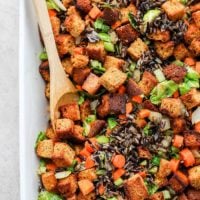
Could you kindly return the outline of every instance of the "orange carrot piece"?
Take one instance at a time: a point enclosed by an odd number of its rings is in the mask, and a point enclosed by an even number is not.
[[[181,158],[184,162],[184,165],[187,167],[193,166],[195,163],[195,159],[191,151],[187,148],[186,148],[180,151],[180,153]]]
[[[92,154],[85,149],[87,148],[83,148],[80,152],[79,154],[82,156],[87,158],[88,157]]]
[[[141,119],[137,118],[135,122],[138,127],[141,128],[145,127],[147,123],[145,119]]]
[[[105,188],[103,184],[100,184],[100,185],[98,189],[98,193],[101,195],[103,195],[105,191]]]
[[[85,165],[86,169],[87,169],[91,168],[95,166],[95,164],[94,159],[93,161],[91,157],[87,157],[86,162],[85,160]]]
[[[78,85],[77,86],[76,84],[76,88],[80,91],[84,90],[82,88],[82,86]]]
[[[119,20],[117,21],[111,26],[113,30],[114,29],[115,29],[119,27],[120,25],[121,27],[121,21]]]
[[[178,91],[174,92],[173,96],[174,98],[178,98],[179,96],[179,91],[177,90]]]
[[[118,118],[122,120],[126,119],[127,118],[126,115],[122,114],[118,115]]]
[[[146,178],[146,174],[147,176],[146,171],[142,171],[138,173],[142,178]]]
[[[120,94],[124,94],[126,90],[125,85],[124,87],[123,85],[119,87],[118,92]]]
[[[194,130],[198,132],[200,132],[200,122],[197,122],[194,126]]]
[[[187,57],[186,59],[185,57],[184,63],[190,66],[194,66],[196,63],[196,61],[191,57]]]
[[[47,166],[46,167],[47,171],[51,171],[55,172],[55,171],[57,167],[54,163],[49,163],[45,165]]]
[[[147,109],[141,109],[138,114],[138,116],[141,120],[142,119],[149,117],[150,113],[151,112]]]
[[[141,96],[133,96],[132,99],[132,101],[138,103],[142,103],[143,99]]]
[[[179,148],[184,145],[183,144],[184,137],[179,135],[175,135],[173,141],[173,146]]]
[[[96,19],[101,13],[101,10],[96,6],[92,6],[94,7],[90,10],[89,15],[92,19]]]
[[[82,47],[76,47],[75,49],[74,47],[73,53],[76,54],[82,55],[84,52],[84,48]]]
[[[56,16],[57,14],[56,10],[52,9],[48,9],[49,16],[52,17]]]
[[[90,145],[88,141],[85,142],[85,147],[88,152],[93,153],[94,151],[94,150],[91,145]]]
[[[132,112],[133,108],[133,106],[131,102],[127,103],[126,104],[126,114],[130,114]]]
[[[177,171],[179,166],[180,160],[178,159],[172,158],[174,159],[171,159],[169,164],[170,168],[173,172]]]
[[[115,155],[112,160],[112,163],[114,167],[119,168],[123,168],[125,164],[126,161],[124,156],[120,154],[116,155]]]
[[[117,170],[113,172],[112,176],[114,180],[116,180],[120,178],[121,176],[125,174],[125,170],[121,168],[122,169],[117,169]]]

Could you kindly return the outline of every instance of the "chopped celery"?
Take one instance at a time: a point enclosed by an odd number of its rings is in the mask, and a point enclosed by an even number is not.
[[[96,60],[91,60],[90,63],[91,68],[93,69],[96,74],[102,74],[107,70],[102,66],[101,62],[100,62]]]
[[[145,136],[146,135],[147,136],[152,134],[152,132],[150,128],[150,124],[149,123],[144,127],[143,131]]]
[[[38,135],[37,140],[36,138],[35,148],[36,148],[39,142],[44,140],[45,138],[46,140],[46,136],[45,132],[40,132]]]
[[[183,62],[179,60],[176,60],[172,63],[174,64],[178,66],[179,66],[183,67],[184,65],[184,63]]]
[[[108,125],[109,129],[112,129],[117,126],[118,123],[117,123],[115,118],[110,118],[112,117],[108,118]]]
[[[73,172],[69,171],[64,171],[60,172],[57,172],[55,175],[56,179],[62,179],[67,177]]]
[[[190,89],[191,89],[189,85],[183,82],[184,83],[179,84],[179,90],[181,95],[182,95],[190,91]]]
[[[118,179],[114,181],[114,184],[117,186],[119,186],[123,184],[123,179],[122,178],[118,178]]]
[[[133,14],[131,13],[129,13],[128,16],[129,21],[132,26],[132,27],[136,29],[137,25],[137,23]]]
[[[110,36],[106,33],[98,33],[99,38],[103,41],[107,42],[111,42],[111,40]]]
[[[80,95],[82,96],[79,96],[78,105],[84,104],[83,103],[85,100],[84,96]]]
[[[153,174],[157,173],[158,169],[158,168],[159,167],[155,166],[151,168],[150,167],[149,172]]]
[[[45,61],[48,60],[48,56],[46,52],[47,51],[44,51],[40,53],[39,57],[41,61]]]
[[[38,196],[38,200],[63,200],[63,198],[56,194],[52,192],[45,191],[41,191]]]
[[[89,115],[83,122],[83,126],[84,130],[83,135],[86,136],[89,134],[90,130],[90,123],[96,120],[96,116],[94,115]]]
[[[161,11],[157,9],[152,9],[154,10],[148,10],[145,14],[143,18],[143,22],[146,23],[152,23],[155,19],[157,17],[160,15]]]
[[[171,196],[169,191],[167,190],[166,190],[162,191],[162,192],[165,200],[171,199]]]
[[[106,51],[111,52],[115,52],[115,50],[114,45],[110,42],[104,42],[104,47]]]
[[[156,166],[159,166],[160,162],[160,157],[156,156],[153,156],[152,160],[151,161],[152,164]]]
[[[140,165],[142,166],[146,166],[148,164],[147,161],[148,160],[145,160],[141,162]]]
[[[48,9],[54,9],[59,12],[60,10],[60,9],[56,3],[52,0],[46,0],[47,5]]]
[[[110,29],[110,27],[109,26],[104,24],[104,20],[102,19],[97,19],[94,24],[94,28],[99,31],[101,31],[107,33]]]
[[[147,184],[148,192],[151,196],[153,194],[160,188],[155,184]]]
[[[115,197],[110,197],[112,198],[108,198],[105,200],[117,200],[117,198]]]
[[[154,72],[154,73],[156,77],[159,82],[163,82],[165,79],[165,77],[161,69],[156,69]]]
[[[97,142],[100,144],[104,144],[109,143],[109,138],[103,135],[99,136],[97,136]]]
[[[40,160],[40,162],[39,167],[37,171],[39,175],[40,175],[46,172],[46,162],[44,160]]]
[[[102,170],[104,169],[100,170],[97,170],[96,173],[98,175],[105,175],[106,174],[106,170]]]

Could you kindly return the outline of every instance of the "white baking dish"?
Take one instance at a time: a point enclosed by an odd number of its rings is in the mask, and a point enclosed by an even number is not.
[[[36,172],[38,165],[38,160],[35,154],[34,148],[34,144],[37,137],[38,132],[45,129],[47,124],[48,118],[47,104],[46,100],[44,96],[44,84],[42,79],[39,74],[38,69],[39,63],[38,54],[42,49],[39,38],[37,22],[34,11],[34,8],[31,0],[20,0],[20,37],[19,50],[20,54],[19,71],[20,93],[20,160],[20,186],[21,200],[36,200],[38,192],[39,180]]]

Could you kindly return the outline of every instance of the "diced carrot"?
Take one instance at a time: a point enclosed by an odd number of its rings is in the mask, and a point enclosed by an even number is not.
[[[173,141],[173,146],[179,148],[184,145],[183,144],[184,137],[179,135],[175,135]]]
[[[193,166],[195,163],[195,159],[191,151],[187,148],[186,148],[180,151],[180,153],[181,158],[184,162],[184,165],[187,167]]]
[[[55,171],[57,167],[54,163],[49,163],[45,165],[47,166],[46,167],[47,171],[51,171],[55,172]]]
[[[174,174],[179,178],[180,181],[181,179],[182,184],[183,182],[186,187],[189,183],[188,177],[182,172],[178,170],[178,172],[177,170]]]
[[[142,103],[143,99],[141,96],[133,96],[132,99],[132,101],[138,103]]]
[[[94,7],[90,10],[89,15],[92,19],[95,19],[100,15],[101,11],[97,6],[92,6]]]
[[[94,161],[91,157],[87,157],[86,162],[85,160],[85,165],[86,169],[87,169],[91,168],[95,166],[95,162]]]
[[[200,122],[197,122],[194,126],[195,131],[200,132]]]
[[[138,127],[141,128],[145,127],[147,123],[145,119],[141,119],[137,118],[135,122]]]
[[[187,57],[186,59],[185,57],[184,63],[190,66],[194,66],[196,64],[195,60],[191,57]]]
[[[81,55],[85,52],[84,51],[83,47],[77,47],[75,48],[74,48],[73,52],[75,53],[73,54],[77,54]]]
[[[116,155],[115,155],[112,160],[112,163],[114,167],[119,168],[123,168],[125,164],[126,161],[124,156],[120,154]]]
[[[178,159],[172,158],[174,159],[171,159],[169,164],[170,168],[173,172],[177,171],[179,166],[180,160]]]
[[[85,142],[85,147],[88,152],[93,153],[94,151],[94,150],[91,145],[90,145],[88,141]]]
[[[121,21],[120,20],[116,21],[112,26],[111,25],[112,29],[116,29],[117,28],[121,25]]]
[[[118,89],[118,93],[120,94],[124,94],[126,90],[125,86],[121,85]]]
[[[133,108],[133,106],[131,102],[127,103],[126,104],[126,114],[130,114],[132,112]]]
[[[49,16],[52,17],[56,16],[57,14],[56,10],[52,9],[48,9]]]
[[[117,170],[113,172],[112,176],[114,180],[116,180],[120,178],[121,176],[125,174],[125,170],[121,168],[122,169],[117,169]]]
[[[82,88],[82,86],[78,85],[77,86],[76,84],[76,88],[80,91],[84,90]]]
[[[98,186],[98,193],[101,195],[103,195],[105,191],[105,188],[103,184],[100,184],[99,188]]]
[[[200,62],[196,62],[195,70],[199,73],[200,73]]]
[[[90,156],[92,154],[85,149],[87,148],[83,148],[80,152],[79,154],[84,157],[86,158]]]
[[[150,113],[151,112],[147,109],[141,109],[138,114],[138,116],[141,120],[142,119],[149,117]]]
[[[142,171],[138,173],[142,178],[146,178],[146,174],[147,176],[146,171]]]
[[[177,90],[178,91],[174,92],[173,96],[174,98],[178,98],[179,96],[179,91]]]
[[[79,181],[78,180],[78,185],[80,190],[84,196],[92,192],[95,188],[93,182],[88,179],[83,179]]]

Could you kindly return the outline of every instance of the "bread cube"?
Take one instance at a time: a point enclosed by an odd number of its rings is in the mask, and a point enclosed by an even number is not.
[[[134,15],[136,15],[137,11],[137,9],[134,4],[130,3],[128,7],[124,7],[120,9],[121,15],[121,23],[123,24],[129,22],[128,15],[130,13]]]
[[[147,148],[141,146],[137,147],[137,149],[139,158],[150,159],[152,158],[152,156],[150,152]]]
[[[78,173],[78,178],[79,180],[90,179],[88,180],[93,181],[97,179],[96,170],[95,168],[89,168],[91,169],[87,169],[82,171]]]
[[[190,7],[190,11],[193,12],[200,10],[200,1],[199,3],[195,2],[197,3],[191,5]]]
[[[184,131],[186,127],[186,123],[185,119],[181,118],[176,118],[174,119],[173,120],[172,125],[174,134],[178,134],[183,132]]]
[[[176,21],[182,19],[185,13],[185,7],[180,1],[176,0],[170,0],[166,1],[165,3],[163,3],[161,7],[163,8],[170,20]]]
[[[111,25],[115,23],[119,18],[119,13],[118,9],[107,7],[104,8],[101,18],[102,17],[103,20],[104,18],[105,23],[109,25]]]
[[[200,165],[198,166],[193,167],[188,170],[189,176],[189,181],[191,186],[198,190],[200,190]]]
[[[129,97],[132,98],[133,96],[137,96],[142,94],[142,91],[139,86],[133,79],[129,79],[126,86],[126,90]]]
[[[88,56],[84,55],[76,54],[76,53],[72,55],[71,58],[71,63],[74,69],[75,68],[81,68],[86,67],[89,61],[89,60]]]
[[[195,12],[192,14],[192,17],[194,21],[198,28],[200,28],[200,10]]]
[[[137,61],[142,55],[142,54],[148,50],[148,46],[139,38],[137,38],[133,43],[132,42],[130,46],[127,50],[128,54],[130,55],[132,59]]]
[[[41,175],[42,183],[44,187],[47,191],[52,191],[56,188],[57,184],[57,182],[54,172],[50,171],[51,172],[47,172]]]
[[[200,197],[200,190],[192,189],[193,188],[187,190],[187,199],[177,199],[180,200],[198,200]]]
[[[50,77],[49,62],[47,61],[45,61],[41,63],[39,67],[39,71],[41,75],[45,82],[49,82],[50,81]]]
[[[173,55],[174,47],[174,43],[173,41],[169,41],[165,43],[161,42],[155,42],[155,48],[156,52],[159,56],[161,59],[165,60],[171,56]]]
[[[53,140],[49,139],[45,139],[45,140],[39,142],[37,146],[37,150],[36,151],[38,156],[44,158],[52,158],[53,151],[54,147],[54,143]]]
[[[90,105],[90,101],[88,100],[87,100],[83,102],[84,103],[80,105],[81,119],[84,120],[89,116],[87,115],[90,115],[92,113]]]
[[[156,32],[154,32],[148,35],[147,37],[152,40],[157,41],[166,42],[170,40],[170,32],[168,31],[162,31],[158,29],[157,28]]]
[[[85,137],[83,135],[83,131],[84,131],[83,127],[79,126],[80,125],[75,125],[73,131],[73,132],[70,136],[69,134],[69,139],[70,139],[76,142],[84,142],[85,141]]]
[[[95,188],[93,182],[88,179],[85,179],[78,181],[78,185],[80,190],[84,196],[87,195],[92,192]]]
[[[67,104],[60,107],[60,111],[63,118],[67,118],[72,120],[75,121],[80,120],[80,112],[79,107],[77,103],[69,103],[71,104]]]
[[[194,54],[193,55],[197,57],[198,56],[200,56],[200,39],[196,40],[198,39],[194,39],[191,43],[189,47],[190,51]]]
[[[200,134],[198,132],[194,131],[185,131],[184,134],[184,143],[186,147],[192,147],[190,148],[195,147],[193,148],[198,147],[196,148],[200,147]]]
[[[73,71],[73,67],[71,61],[71,59],[69,58],[65,58],[61,60],[62,65],[64,69],[67,74],[71,75]]]
[[[57,135],[55,131],[53,129],[51,125],[49,125],[46,130],[46,135],[49,139],[56,140],[57,139]]]
[[[101,85],[100,84],[100,78],[94,74],[92,73],[91,72],[84,82],[82,86],[82,88],[88,92],[89,94],[93,95],[97,92]]]
[[[50,16],[50,21],[51,23],[54,36],[58,36],[60,32],[60,27],[61,23],[59,18],[56,16]]]
[[[89,0],[77,0],[76,3],[76,5],[77,9],[85,13],[85,14],[89,12],[91,10],[92,6],[91,5],[91,1]]]
[[[173,54],[177,61],[178,60],[183,60],[189,55],[189,51],[188,50],[183,43],[178,44],[177,46],[175,46]]]
[[[124,83],[127,77],[127,75],[118,69],[114,67],[110,67],[100,78],[100,84],[102,84],[108,91],[112,92],[116,91],[119,87],[120,86]]]
[[[90,130],[87,136],[88,137],[93,137],[99,134],[105,126],[106,124],[107,123],[103,120],[96,120],[90,124]]]
[[[96,199],[96,195],[95,192],[92,192],[87,195],[83,195],[80,191],[79,193],[76,200],[95,200]],[[98,1],[99,0],[97,0],[97,1]]]
[[[73,71],[72,75],[74,82],[75,82],[80,85],[82,85],[89,74],[90,74],[91,70],[90,68],[86,67],[84,68],[74,68]]]
[[[200,39],[200,30],[197,26],[196,24],[190,23],[187,30],[184,35],[184,37],[185,41],[189,44],[195,39]]]
[[[159,169],[158,174],[159,177],[164,178],[170,175],[172,171],[171,170],[170,165],[170,161],[167,160],[162,158],[160,161]]]
[[[45,86],[45,96],[47,99],[48,101],[50,98],[50,83],[48,82]]]
[[[103,66],[107,69],[109,69],[111,67],[116,67],[117,69],[121,69],[122,67],[125,63],[126,62],[122,59],[117,58],[113,56],[106,56],[105,61]]]
[[[72,2],[72,0],[62,0],[62,2],[66,9],[67,8],[68,8]]]

